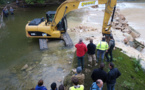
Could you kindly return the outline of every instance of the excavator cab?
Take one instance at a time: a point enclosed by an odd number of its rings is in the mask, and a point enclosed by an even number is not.
[[[67,20],[65,15],[59,22],[57,25],[57,30],[61,31],[62,32],[66,32],[67,30]],[[46,12],[47,23],[49,23],[53,21],[56,11],[50,11]]]
[[[56,11],[50,11],[46,12],[47,23],[52,22],[54,18]]]

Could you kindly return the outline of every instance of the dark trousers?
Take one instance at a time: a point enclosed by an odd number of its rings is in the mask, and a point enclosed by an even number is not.
[[[107,84],[107,90],[115,90],[115,84]]]
[[[78,59],[78,66],[81,66],[83,70],[84,66],[84,56],[81,57],[77,57]]]
[[[111,48],[108,50],[109,51],[105,53],[105,57],[106,55],[107,61],[108,61],[112,62],[113,58],[112,52],[113,50],[113,48]],[[110,54],[110,58],[109,60],[108,54]]]
[[[13,11],[12,13],[11,11],[11,15],[14,15]]]

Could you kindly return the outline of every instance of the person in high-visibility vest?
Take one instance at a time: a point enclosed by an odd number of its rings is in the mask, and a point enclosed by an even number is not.
[[[96,60],[97,64],[100,56],[101,53],[101,62],[103,62],[104,58],[104,56],[107,49],[108,51],[108,44],[105,40],[105,36],[104,38],[103,36],[102,41],[100,41],[97,45],[96,50],[97,48],[97,62]]]
[[[79,85],[79,81],[78,78],[74,77],[72,78],[72,82],[74,86],[70,87],[69,90],[84,90],[84,85]]]

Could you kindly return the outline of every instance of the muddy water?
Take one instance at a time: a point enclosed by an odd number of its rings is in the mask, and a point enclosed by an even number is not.
[[[43,79],[45,83],[44,84],[49,90],[50,88],[50,84],[55,81],[58,85],[62,83],[64,77],[70,72],[71,68],[71,63],[73,58],[74,52],[74,48],[65,48],[64,46],[64,42],[61,40],[49,40],[48,47],[49,49],[45,51],[41,51],[39,50],[39,46],[38,39],[34,39],[26,38],[25,33],[25,26],[28,21],[34,19],[34,18],[45,17],[45,13],[50,10],[56,10],[56,6],[50,6],[52,7],[42,8],[34,8],[28,9],[30,8],[22,9],[17,9],[17,11],[15,11],[15,15],[13,16],[10,15],[8,18],[4,18],[4,22],[1,22],[2,26],[0,30],[0,69],[0,80],[4,81],[0,83],[1,90],[27,90],[37,85],[38,80]],[[68,24],[69,28],[77,26],[81,21],[82,23],[82,19],[79,15],[83,16],[84,11],[80,11],[76,11],[68,14]],[[28,66],[29,67],[25,70],[21,70],[22,67],[27,64]],[[76,42],[78,42],[78,40],[76,39],[72,39]],[[73,34],[71,34],[71,38],[72,37],[76,36]],[[78,17],[77,19],[75,18]]]

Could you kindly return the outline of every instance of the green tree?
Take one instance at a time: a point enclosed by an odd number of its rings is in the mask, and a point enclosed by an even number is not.
[[[0,0],[0,4],[4,4],[5,2],[5,0]]]
[[[26,0],[24,1],[28,4],[31,4],[38,3],[42,4],[47,0]]]

